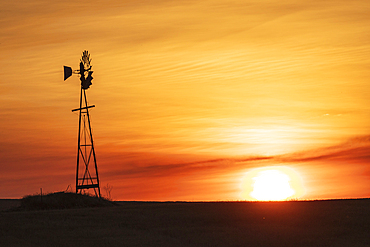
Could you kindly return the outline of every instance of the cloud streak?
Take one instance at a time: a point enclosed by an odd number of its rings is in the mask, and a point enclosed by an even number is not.
[[[221,194],[226,197],[231,194],[235,196],[233,200],[238,199],[238,184],[243,175],[255,168],[261,167],[288,166],[301,172],[309,188],[305,198],[334,198],[367,197],[367,181],[370,175],[369,157],[370,145],[369,136],[362,136],[354,138],[339,145],[289,154],[270,156],[230,157],[200,160],[196,157],[190,157],[196,161],[184,162],[170,162],[177,157],[165,156],[168,163],[152,154],[141,154],[146,160],[141,161],[137,159],[125,162],[117,162],[110,167],[110,171],[104,171],[103,175],[111,180],[115,181],[118,188],[126,187],[126,193],[117,192],[116,196],[124,198],[129,197],[136,200],[140,200],[140,194],[145,192],[147,197],[153,200],[161,200],[160,191],[165,191],[168,186],[182,187],[172,199],[181,198],[187,201],[191,198],[201,200],[195,193],[197,186],[208,184],[211,191],[208,196],[214,200]],[[325,193],[325,186],[333,186],[334,183],[336,188],[331,189],[332,195]],[[347,182],[355,182],[350,190]],[[211,184],[206,181],[218,180],[220,182]],[[139,181],[148,186],[139,186]],[[151,192],[147,192],[149,186]],[[183,190],[188,186],[189,190]]]

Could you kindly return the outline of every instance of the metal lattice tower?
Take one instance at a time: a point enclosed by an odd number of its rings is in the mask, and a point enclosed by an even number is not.
[[[88,99],[87,101],[86,90],[91,86],[92,75],[90,54],[86,51],[84,51],[80,63],[80,70],[74,71],[74,73],[80,74],[81,85],[80,100],[80,107],[76,109],[72,110],[72,112],[78,111],[79,113],[78,147],[77,154],[76,183],[76,193],[89,193],[92,189],[96,197],[101,197],[100,190],[98,171],[91,125],[91,121],[89,111],[89,109],[95,107],[95,105],[88,105]],[[72,73],[72,68],[64,66],[64,71],[65,79],[69,77]]]

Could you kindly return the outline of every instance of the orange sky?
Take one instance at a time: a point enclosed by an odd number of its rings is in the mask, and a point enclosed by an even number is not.
[[[241,200],[241,180],[251,169],[266,166],[287,166],[300,173],[306,190],[301,199],[370,197],[370,42],[370,4],[368,0],[356,1],[229,1],[223,0],[199,1],[15,1],[0,2],[0,198],[17,198],[43,190],[48,192],[65,190],[69,184],[74,185],[77,145],[78,114],[70,111],[78,107],[80,82],[76,75],[64,82],[62,66],[67,65],[77,68],[83,49],[91,53],[94,76],[93,84],[87,92],[90,103],[97,106],[91,110],[93,131],[101,185],[113,185],[112,196],[118,200]]]

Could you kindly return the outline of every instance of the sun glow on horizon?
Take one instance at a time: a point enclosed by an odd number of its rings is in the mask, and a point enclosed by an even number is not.
[[[298,198],[304,194],[304,190],[300,176],[296,172],[290,168],[284,167],[265,167],[252,170],[245,176],[242,182],[242,197],[247,200],[270,201],[279,201],[286,200],[294,198]]]

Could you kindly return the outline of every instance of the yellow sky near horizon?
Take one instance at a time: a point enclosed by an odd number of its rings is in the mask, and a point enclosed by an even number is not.
[[[171,165],[218,159],[228,160],[240,157],[273,156],[300,153],[343,144],[343,149],[368,146],[368,140],[345,146],[348,140],[369,135],[370,111],[369,64],[370,3],[366,1],[223,1],[89,1],[0,1],[0,163],[1,179],[7,183],[0,192],[0,197],[18,197],[43,187],[60,190],[73,183],[77,136],[77,115],[69,111],[78,107],[79,83],[77,75],[63,82],[62,65],[68,65],[77,68],[82,51],[87,50],[91,53],[94,76],[93,84],[87,92],[90,103],[96,105],[91,114],[101,180],[114,184],[117,198],[143,200],[240,200],[237,183],[249,168],[266,164],[241,165],[234,160],[221,169],[222,164],[199,171],[192,166],[165,170]],[[314,165],[308,162],[288,164],[305,173],[310,187],[305,198],[369,196],[366,183],[369,178],[368,160],[347,154],[346,157],[353,162],[346,167],[343,160],[324,160]],[[339,174],[354,172],[352,180],[360,182],[352,190],[339,192],[333,189],[343,181],[341,176],[333,177],[324,183],[325,176],[332,173],[338,165]],[[162,167],[158,176],[151,177],[150,172],[140,170],[150,166]],[[322,188],[316,184],[328,184],[335,193],[323,195]],[[31,191],[22,188],[19,184],[32,183]],[[145,180],[150,181],[150,189],[140,183]],[[169,185],[176,190],[167,193]]]

